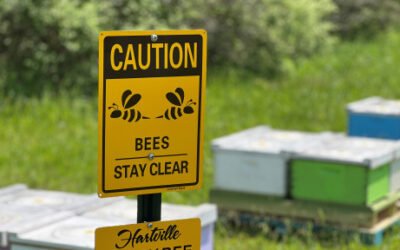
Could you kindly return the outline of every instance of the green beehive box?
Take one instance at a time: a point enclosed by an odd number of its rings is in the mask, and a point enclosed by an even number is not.
[[[291,161],[290,165],[291,177],[291,196],[296,199],[319,201],[353,205],[370,205],[385,197],[389,193],[390,179],[390,171],[391,165],[398,162],[399,143],[383,140],[364,138],[340,136],[333,138],[328,138],[323,145],[305,150],[295,155]]]

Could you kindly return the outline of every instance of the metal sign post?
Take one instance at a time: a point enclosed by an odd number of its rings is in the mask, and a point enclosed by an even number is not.
[[[137,215],[137,223],[160,221],[161,219],[161,203],[162,197],[161,193],[156,193],[158,194],[138,195],[137,200],[138,204]]]

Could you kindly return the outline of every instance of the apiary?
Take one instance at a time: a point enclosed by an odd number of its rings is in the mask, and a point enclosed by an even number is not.
[[[55,212],[49,209],[34,207],[22,206],[8,205],[0,204],[0,249],[9,249],[9,241],[8,239],[10,234],[18,234],[26,232],[30,230],[36,229],[48,224],[50,224],[55,221],[61,220],[67,217],[72,216],[72,213],[66,212],[60,212],[62,213]]]
[[[376,139],[356,137],[338,136],[326,140],[324,144],[306,149],[300,152],[294,154],[290,164],[291,168],[291,194],[293,198],[298,199],[320,201],[352,205],[369,205],[383,198],[390,192],[392,179],[390,173],[393,166],[398,166],[400,146],[398,142]]]
[[[259,126],[217,139],[212,142],[213,147],[215,164],[214,181],[215,189],[231,191],[235,191],[283,197],[287,195],[288,191],[288,175],[287,162],[288,158],[284,151],[295,151],[304,149],[316,144],[320,144],[324,138],[334,136],[329,133],[311,133],[291,131],[276,130],[265,126]]]
[[[67,219],[27,233],[16,235],[10,239],[12,250],[64,249],[68,250],[77,249],[94,249],[94,233],[96,228],[101,227],[117,225],[132,224],[136,224],[137,204],[136,200],[123,200],[85,213],[80,216],[71,217]],[[205,204],[198,206],[187,206],[167,204],[162,204],[162,220],[174,220],[190,218],[200,218],[202,226],[202,235],[201,250],[209,250],[213,249],[213,241],[214,227],[217,217],[217,210],[215,205]]]
[[[9,192],[5,194],[0,197],[0,204],[20,206],[37,207],[39,208],[50,209],[54,211],[70,211],[76,213],[81,213],[88,210],[88,209],[93,208],[117,201],[119,198],[102,199],[98,198],[96,194],[80,194],[57,191],[52,191],[36,189],[29,189],[25,188],[17,192]]]
[[[392,100],[388,100],[378,97],[372,97],[347,104],[348,118],[348,134],[351,136],[357,136],[389,139],[396,140],[400,139],[400,101]]]

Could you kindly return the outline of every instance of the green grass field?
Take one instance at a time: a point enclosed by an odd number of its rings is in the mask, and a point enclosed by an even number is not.
[[[400,33],[391,32],[372,42],[355,42],[341,44],[332,51],[303,62],[289,75],[281,79],[270,81],[247,73],[230,70],[210,70],[207,83],[205,134],[204,186],[201,190],[186,192],[172,192],[163,194],[163,200],[167,202],[190,204],[198,204],[209,200],[209,191],[213,184],[213,166],[210,142],[213,138],[260,124],[267,124],[275,128],[312,131],[346,131],[346,103],[373,95],[387,98],[400,99],[400,73],[398,65],[400,61]],[[97,98],[65,93],[57,96],[45,93],[42,98],[19,98],[12,100],[5,97],[0,100],[0,187],[19,182],[28,184],[32,188],[52,189],[86,193],[96,192],[97,182]],[[335,239],[320,242],[309,235],[303,237],[291,236],[279,241],[260,233],[242,231],[219,224],[216,231],[216,249],[383,249],[400,249],[400,232],[391,233],[380,248],[365,247],[355,240],[348,243]]]

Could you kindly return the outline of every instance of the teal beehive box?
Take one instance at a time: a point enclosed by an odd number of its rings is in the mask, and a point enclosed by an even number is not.
[[[351,136],[358,136],[376,138],[381,138],[395,140],[400,140],[400,100],[389,100],[379,97],[371,97],[353,102],[347,105],[348,119],[348,134]]]

